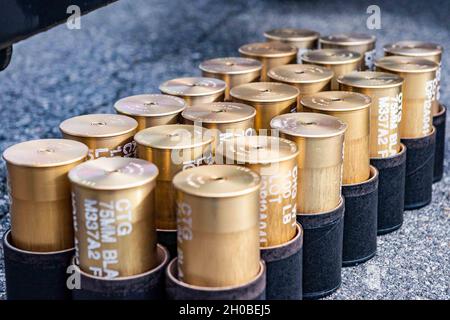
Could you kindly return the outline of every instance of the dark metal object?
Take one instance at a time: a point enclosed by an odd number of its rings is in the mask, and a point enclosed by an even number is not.
[[[177,257],[177,231],[175,230],[167,230],[157,229],[157,239],[158,243],[162,244],[168,251],[170,256],[170,259]]]
[[[437,182],[441,180],[443,176],[444,159],[445,149],[445,141],[446,121],[446,117],[447,109],[443,104],[440,107],[439,113],[433,117],[433,124],[436,129],[436,142],[434,163],[434,167],[433,182]]]
[[[3,71],[9,64],[11,60],[12,56],[13,49],[12,44],[11,46],[4,48],[0,50],[0,71]]]

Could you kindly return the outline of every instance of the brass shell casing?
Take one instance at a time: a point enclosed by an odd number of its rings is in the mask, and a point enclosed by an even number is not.
[[[131,157],[135,157],[136,145],[132,138],[136,132],[138,124],[134,119],[127,116],[114,114],[88,114],[67,119],[60,124],[59,128],[64,138],[78,141],[83,143],[89,147],[89,158],[94,159],[102,157],[117,157],[115,156]]]
[[[240,285],[248,282],[256,276],[260,270],[259,227],[259,199],[260,179],[258,174],[245,167],[228,165],[212,165],[195,168],[178,173],[174,178],[173,182],[177,192],[178,267],[178,275],[180,280],[188,284],[206,287],[226,287]]]
[[[341,199],[342,174],[343,168],[344,136],[347,126],[337,118],[323,114],[302,112],[282,115],[275,118],[271,121],[272,130],[279,130],[281,137],[288,139],[296,143],[300,152],[297,158],[298,168],[298,186],[297,209],[298,214],[309,214],[320,213],[332,210],[339,206]]]
[[[137,145],[138,157],[153,163],[158,167],[159,171],[155,192],[155,203],[156,223],[157,229],[168,230],[176,230],[176,213],[175,190],[172,183],[173,177],[179,172],[193,167],[212,163],[211,145],[213,141],[212,135],[207,131],[200,127],[189,125],[165,125],[150,128],[143,130],[136,134],[135,138]]]
[[[433,98],[432,107],[432,114],[435,115],[439,112],[440,108],[440,85],[441,79],[442,61],[443,47],[437,44],[418,41],[400,41],[395,43],[386,45],[384,47],[384,51],[386,56],[396,55],[397,56],[402,56],[417,57],[427,59],[432,61],[438,64],[439,66],[436,72],[435,94]]]
[[[227,86],[225,82],[219,79],[204,77],[187,77],[183,78],[177,78],[165,82],[159,86],[159,90],[164,94],[180,97],[184,99],[189,106],[200,103],[206,103],[219,101],[223,101],[225,92]]]
[[[261,81],[269,81],[267,74],[270,69],[277,66],[287,64],[295,63],[297,60],[297,49],[294,47],[285,43],[279,42],[264,42],[247,44],[240,47],[239,51],[242,57],[253,58],[259,60],[262,64],[261,77]]]
[[[400,124],[400,138],[417,138],[427,136],[432,130],[432,112],[433,98],[435,95],[435,81],[438,65],[434,62],[426,59],[414,57],[390,56],[379,59],[375,62],[376,70],[393,73],[397,74],[404,79],[403,88],[403,103],[402,120]]]
[[[367,95],[373,100],[370,109],[370,158],[384,158],[392,156],[400,152],[401,146],[399,129],[402,116],[402,91],[403,79],[399,76],[395,74],[381,72],[368,71],[364,72],[354,72],[338,78],[341,91],[349,91],[356,92]]]
[[[327,92],[321,92],[311,96],[305,97],[301,100],[302,108],[307,112],[314,112],[327,114],[338,118],[347,125],[344,140],[345,145],[344,152],[343,184],[351,184],[366,181],[370,175],[369,139],[370,131],[370,112],[371,98],[362,94],[353,92],[337,91],[329,91]]]
[[[62,139],[44,139],[24,142],[11,146],[4,151],[3,157],[6,162],[8,177],[8,188],[11,204],[10,208],[11,224],[11,238],[13,245],[22,250],[37,252],[52,252],[73,248],[74,238],[70,192],[70,184],[67,174],[69,170],[86,160],[88,155],[88,148],[83,144],[75,141]]]
[[[119,100],[113,105],[117,113],[134,118],[138,122],[137,132],[146,128],[160,125],[171,124],[178,124],[181,112],[186,108],[187,104],[183,99],[169,95],[157,94],[145,94],[141,95],[130,96]]]
[[[136,275],[150,270],[157,265],[155,217],[153,208],[155,181],[158,174],[158,170],[155,165],[140,159],[114,157],[112,158],[102,158],[86,162],[72,169],[69,173],[69,178],[72,184],[72,197],[74,221],[76,254],[81,270],[94,276],[111,279]]]
[[[255,128],[258,134],[262,134],[261,129],[270,131],[270,122],[274,116],[282,114],[296,111],[297,107],[297,101],[299,94],[299,90],[295,87],[283,83],[267,82],[255,82],[234,87],[230,92],[230,95],[233,101],[251,105],[256,109]]]
[[[375,47],[376,45],[376,37],[372,35],[363,34],[355,33],[350,33],[346,34],[339,34],[324,36],[319,39],[320,47],[323,49],[345,49],[351,51],[360,53],[364,57],[361,61],[361,70],[373,70],[376,51]]]
[[[248,136],[232,138],[224,141],[224,147],[219,155],[224,159],[224,163],[242,165],[259,174],[261,178],[261,184],[259,204],[260,228],[260,247],[270,247],[286,243],[296,236],[297,191],[298,169],[297,164],[298,148],[294,142],[276,137],[266,136]]]
[[[317,50],[313,50],[306,52],[301,55],[301,59],[304,64],[312,64],[322,66],[330,69],[334,72],[334,76],[331,81],[331,90],[338,90],[338,85],[337,78],[341,76],[351,72],[360,70],[362,62],[363,56],[359,53],[351,51],[340,49],[321,49]]]
[[[261,75],[262,65],[260,61],[254,59],[239,57],[227,57],[225,58],[218,58],[205,61],[200,64],[199,67],[202,71],[202,75],[205,77],[217,78],[222,80],[226,83],[225,96],[224,101],[230,101],[229,91],[234,87],[238,85],[252,82],[260,80]]]
[[[297,111],[301,113],[300,99],[305,96],[313,94],[318,92],[331,90],[331,80],[335,74],[329,69],[315,65],[301,64],[290,64],[273,68],[269,71],[268,76],[271,80],[271,81],[285,83],[294,86],[299,89],[300,93],[298,97]]]
[[[284,28],[278,29],[273,29],[263,33],[267,41],[277,41],[281,42],[286,43],[297,48],[299,54],[307,50],[316,49],[318,48],[318,39],[320,35],[319,33],[311,30],[306,29]]]

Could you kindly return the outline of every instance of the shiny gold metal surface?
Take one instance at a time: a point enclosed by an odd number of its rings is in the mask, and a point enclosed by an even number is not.
[[[176,230],[176,214],[175,191],[172,182],[173,177],[180,171],[212,162],[211,145],[213,141],[213,136],[209,131],[205,130],[200,127],[191,125],[165,125],[149,128],[141,131],[135,135],[135,140],[137,144],[138,157],[149,161],[155,164],[159,170],[155,192],[155,203],[156,223],[157,229],[170,230]]]
[[[266,136],[246,136],[232,138],[224,141],[220,156],[224,159],[224,163],[242,165],[261,175],[260,204],[259,208],[260,220],[260,247],[269,247],[289,242],[296,235],[296,214],[298,169],[297,164],[298,149],[294,142],[276,137]]]
[[[258,59],[262,64],[261,77],[261,81],[267,81],[269,80],[267,75],[268,71],[274,67],[281,65],[295,63],[297,60],[297,49],[294,47],[288,44],[276,41],[272,42],[264,42],[247,44],[240,47],[239,50],[240,54],[244,57]]]
[[[73,229],[70,193],[70,185],[67,174],[70,169],[86,160],[88,153],[88,148],[83,144],[75,141],[62,139],[44,139],[24,142],[11,146],[4,151],[3,156],[6,163],[8,178],[8,188],[11,204],[10,209],[12,242],[17,248],[29,251],[42,252],[59,251],[73,247]]]
[[[400,41],[395,43],[386,45],[384,47],[384,51],[386,56],[394,55],[399,56],[419,57],[430,60],[438,64],[439,66],[436,72],[435,87],[435,94],[433,98],[432,109],[432,114],[435,115],[439,112],[440,88],[441,76],[443,47],[437,44],[420,41]]]
[[[59,127],[64,138],[78,141],[83,143],[89,147],[89,158],[94,159],[102,157],[113,157],[117,156],[130,157],[135,157],[136,145],[132,138],[136,131],[138,124],[134,119],[127,116],[114,114],[88,114],[67,119],[61,123]]]
[[[218,78],[226,82],[225,97],[225,101],[229,101],[230,99],[229,93],[230,89],[238,85],[258,81],[261,76],[262,65],[261,62],[255,59],[240,57],[228,57],[224,58],[218,58],[205,61],[201,63],[199,67],[202,71],[202,75],[205,77]]]
[[[400,76],[391,73],[368,71],[363,72],[354,72],[338,78],[341,91],[349,91],[361,93],[369,96],[372,100],[370,111],[370,158],[384,158],[392,156],[396,154],[400,151],[400,135],[399,130],[402,113],[402,90],[403,80]]]
[[[298,54],[300,55],[305,51],[318,48],[318,39],[320,35],[319,33],[311,30],[306,29],[284,28],[270,30],[264,33],[264,35],[267,41],[277,41],[281,42],[286,43],[297,48],[298,50]]]
[[[234,87],[230,92],[230,95],[233,101],[251,105],[256,109],[255,128],[258,134],[263,135],[266,133],[262,130],[270,130],[270,122],[273,117],[282,114],[296,111],[297,107],[297,99],[300,91],[295,87],[283,83],[267,82],[255,82]]]
[[[400,124],[400,138],[417,138],[426,136],[432,131],[432,112],[433,98],[435,95],[435,80],[438,66],[434,61],[416,57],[388,56],[380,59],[375,62],[377,71],[383,71],[397,74],[404,79],[403,88],[403,101],[402,120]]]
[[[369,154],[370,116],[370,106],[372,102],[370,97],[359,93],[342,91],[329,91],[327,92],[320,92],[311,96],[302,98],[301,103],[305,111],[310,112],[315,112],[327,114],[338,118],[347,125],[344,141],[345,145],[344,151],[343,184],[350,184],[365,181],[369,178],[370,173]]]
[[[119,100],[113,105],[117,113],[134,118],[138,123],[137,131],[153,126],[178,123],[181,112],[186,108],[187,104],[183,99],[169,95],[157,94],[145,94],[141,95],[130,96]]]
[[[183,98],[189,106],[200,103],[206,103],[218,101],[223,101],[225,92],[227,86],[225,82],[219,79],[204,77],[186,77],[184,78],[178,78],[167,81],[160,85],[159,88],[162,93]]]
[[[212,165],[198,167],[178,173],[172,180],[176,189],[177,209],[178,255],[178,275],[180,280],[188,284],[209,287],[222,287],[240,285],[246,283],[255,277],[260,270],[259,227],[259,191],[261,182],[258,174],[245,167],[229,165]]]
[[[158,171],[155,165],[140,159],[115,157],[111,158],[102,158],[86,162],[74,168],[68,173],[72,186],[72,197],[74,221],[76,254],[81,270],[94,276],[111,279],[136,275],[150,270],[157,265],[155,218],[153,209],[155,184]]]
[[[319,39],[320,45],[322,49],[343,49],[351,51],[360,53],[364,57],[361,61],[361,70],[373,70],[376,51],[375,47],[376,43],[376,37],[372,35],[363,34],[357,33],[346,33],[342,34],[338,34],[323,36]]]
[[[276,117],[271,121],[272,130],[279,130],[281,137],[288,139],[296,143],[299,149],[298,164],[298,186],[297,209],[298,213],[308,214],[319,213],[334,209],[340,204],[343,164],[344,136],[347,126],[337,118],[323,114],[298,112],[300,113],[295,113],[287,114]]]
[[[298,98],[297,111],[301,112],[301,106],[299,102],[302,97],[322,91],[329,91],[331,88],[331,80],[335,74],[330,69],[314,65],[304,64],[290,64],[273,68],[268,72],[268,76],[272,81],[284,83],[297,87],[300,93]]]
[[[328,68],[334,72],[334,76],[331,81],[331,90],[338,90],[337,78],[353,71],[357,71],[361,69],[361,65],[363,57],[360,53],[355,52],[343,49],[320,49],[318,50],[313,50],[306,52],[301,55],[301,59],[304,64],[312,64],[322,66]]]

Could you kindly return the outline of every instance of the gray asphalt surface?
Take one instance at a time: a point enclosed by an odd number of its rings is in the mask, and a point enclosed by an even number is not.
[[[170,78],[200,74],[197,66],[203,59],[237,55],[237,48],[244,43],[263,40],[262,32],[273,27],[293,26],[314,29],[323,33],[358,31],[377,35],[379,56],[383,44],[398,40],[426,40],[442,44],[447,50],[444,55],[442,102],[447,104],[450,98],[449,57],[450,44],[448,18],[450,4],[449,0],[433,1],[377,1],[381,9],[382,29],[374,31],[366,29],[366,9],[373,1],[265,1],[257,0],[243,1],[121,0],[115,4],[81,18],[81,30],[69,30],[63,25],[16,45],[11,66],[0,75],[0,151],[15,143],[31,139],[59,137],[58,124],[68,117],[89,113],[113,112],[112,105],[118,99],[127,95],[157,92],[158,84]],[[447,144],[444,180],[433,186],[433,203],[422,210],[406,212],[403,229],[380,238],[377,256],[366,264],[343,270],[343,285],[330,299],[450,299],[450,179],[449,172],[450,144]],[[6,192],[5,168],[3,162],[0,166],[0,218],[8,213],[8,198]],[[0,247],[0,299],[5,297],[2,260],[3,251]],[[8,223],[6,216],[0,222],[0,236],[6,230]]]

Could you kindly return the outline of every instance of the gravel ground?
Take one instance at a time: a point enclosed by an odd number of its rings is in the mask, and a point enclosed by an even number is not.
[[[122,0],[117,3],[81,18],[81,30],[68,30],[64,25],[16,45],[11,66],[0,75],[0,151],[17,142],[33,139],[59,136],[58,125],[63,119],[76,115],[97,112],[112,112],[112,105],[120,97],[147,92],[157,92],[158,85],[165,80],[175,77],[201,74],[196,67],[203,59],[237,54],[237,48],[244,43],[262,40],[262,32],[273,27],[291,26],[312,28],[323,33],[358,31],[376,34],[379,52],[384,43],[404,39],[423,39],[439,43],[450,49],[448,23],[449,1],[377,1],[381,8],[382,29],[376,31],[366,30],[366,9],[372,1],[225,1],[204,1]],[[444,180],[433,186],[433,203],[422,210],[406,212],[403,229],[379,238],[378,255],[365,265],[344,269],[342,287],[330,299],[450,299],[450,193],[449,163],[447,159]],[[3,162],[0,166],[0,217],[9,212],[5,181],[5,170]],[[448,49],[444,56],[442,102],[449,101],[450,80],[446,79],[450,66]],[[3,251],[0,247],[0,299],[5,297],[2,264]],[[0,236],[5,230],[8,223],[6,215],[0,224]],[[450,144],[447,144],[447,158],[450,159]]]

